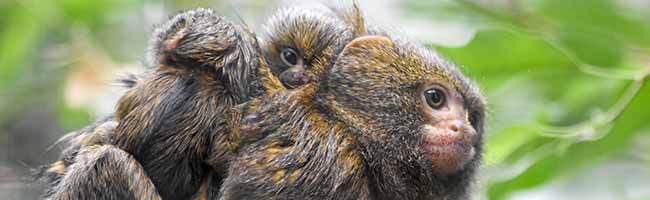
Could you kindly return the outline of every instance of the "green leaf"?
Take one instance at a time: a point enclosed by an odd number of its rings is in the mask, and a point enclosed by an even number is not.
[[[533,165],[518,176],[510,180],[494,183],[489,186],[488,192],[489,198],[497,200],[504,199],[512,192],[537,186],[552,178],[579,170],[586,166],[595,162],[604,160],[609,156],[619,153],[625,150],[632,138],[637,134],[639,129],[647,126],[647,121],[650,117],[650,112],[648,112],[645,104],[650,101],[650,80],[646,80],[644,85],[622,114],[615,120],[612,128],[607,135],[598,140],[592,141],[586,141],[574,144],[567,149],[564,154],[550,154],[534,163]]]
[[[462,66],[465,73],[474,78],[485,88],[491,89],[499,85],[516,74],[529,72],[538,73],[567,71],[573,73],[577,71],[569,58],[540,38],[507,30],[499,29],[485,30],[478,32],[475,38],[466,46],[459,48],[438,47],[439,52],[453,61]]]
[[[93,117],[92,117],[87,108],[74,108],[67,106],[60,106],[59,111],[60,118],[60,123],[66,133],[83,127],[90,123]]]
[[[33,47],[39,42],[42,32],[45,30],[41,20],[35,17],[29,10],[18,6],[13,10],[11,10],[4,14],[8,18],[4,27],[0,33],[0,87],[9,88],[13,88],[21,76],[26,67],[24,65],[28,55],[34,51]]]
[[[543,19],[550,20],[548,24],[558,24],[559,32],[564,33],[573,34],[579,37],[589,37],[589,41],[602,43],[594,46],[598,46],[616,43],[617,39],[648,47],[650,44],[650,27],[646,20],[640,15],[636,16],[628,10],[622,10],[617,6],[616,1],[608,0],[574,0],[570,1],[562,0],[542,0],[535,13],[545,18]],[[603,46],[606,48],[615,48],[617,47]],[[577,39],[577,37],[572,38]]]
[[[518,149],[527,144],[531,143],[531,141],[539,137],[539,133],[537,133],[531,129],[531,125],[514,125],[516,126],[509,127],[502,130],[495,131],[494,134],[487,136],[484,160],[488,165],[492,165],[500,163],[510,156]]]

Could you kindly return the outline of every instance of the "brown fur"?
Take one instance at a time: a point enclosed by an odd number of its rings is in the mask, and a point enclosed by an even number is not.
[[[67,199],[73,197],[84,199],[141,199],[162,198],[167,199],[212,198],[216,195],[224,172],[233,150],[237,145],[239,139],[229,134],[226,124],[229,108],[250,98],[282,87],[281,83],[273,77],[266,65],[253,35],[244,27],[233,25],[204,8],[180,13],[155,32],[150,49],[150,71],[136,79],[125,81],[131,87],[118,102],[115,117],[95,124],[111,123],[113,127],[109,130],[92,127],[82,133],[76,133],[67,139],[73,146],[63,153],[64,165],[56,164],[41,174],[50,186],[44,197],[55,199]],[[111,184],[127,188],[106,187]]]
[[[418,84],[420,79],[432,79],[449,83],[456,89],[470,95],[466,98],[472,124],[482,133],[483,109],[484,103],[470,82],[448,63],[431,53],[373,27],[367,28],[356,6],[351,12],[337,13],[347,27],[328,29],[320,32],[307,29],[288,35],[277,33],[263,52],[266,58],[258,53],[255,41],[247,37],[247,30],[234,27],[202,10],[179,15],[160,30],[152,46],[152,69],[123,96],[118,105],[115,121],[119,122],[111,137],[83,137],[81,155],[76,168],[87,169],[100,164],[97,154],[108,155],[113,164],[129,166],[126,171],[116,170],[117,176],[95,175],[83,170],[73,173],[61,173],[67,165],[55,164],[50,167],[49,173],[67,177],[99,176],[98,183],[78,183],[97,186],[104,182],[131,182],[135,180],[121,180],[119,176],[134,177],[155,184],[155,190],[145,187],[129,192],[111,187],[101,191],[81,190],[81,194],[90,197],[101,192],[109,194],[103,198],[155,198],[158,190],[163,198],[210,199],[220,195],[218,190],[227,167],[231,172],[223,191],[226,198],[361,198],[464,198],[479,156],[463,171],[446,180],[431,176],[427,169],[406,169],[406,171],[424,173],[427,177],[411,180],[394,173],[405,167],[393,163],[404,157],[426,163],[407,150],[392,153],[382,151],[377,155],[368,149],[396,147],[403,144],[394,141],[392,132],[403,132],[420,119],[416,116],[399,116],[413,121],[377,121],[376,117],[383,117],[407,111],[408,90],[385,90],[405,83]],[[283,41],[301,48],[311,61],[310,75],[314,82],[290,92],[272,75],[278,47]],[[362,58],[355,63],[336,62],[350,72],[328,71],[343,46],[352,38],[369,34],[385,35],[397,42],[398,48],[370,45],[348,50],[347,54]],[[391,106],[372,114],[366,111],[385,107],[364,100],[377,99],[368,91],[381,91]],[[72,184],[59,178],[53,194],[57,196],[73,194]],[[225,38],[216,42],[194,33],[205,31]],[[354,80],[364,80],[368,85],[362,84],[352,88],[345,84],[359,84]],[[382,177],[376,175],[387,171],[393,177]],[[236,165],[228,164],[234,156],[237,151]],[[345,33],[329,40],[322,39],[339,33]],[[246,102],[250,98],[265,94],[269,95]],[[252,182],[243,183],[238,181],[252,177]],[[313,23],[326,26],[317,17]],[[383,67],[386,62],[399,67]],[[271,68],[266,68],[265,61],[271,64]],[[231,110],[235,104],[245,102]],[[94,146],[98,143],[111,145]],[[415,164],[406,167],[419,167]]]
[[[422,139],[419,131],[426,122],[416,97],[419,87],[432,81],[444,84],[461,94],[471,126],[482,136],[485,104],[476,87],[453,66],[432,52],[399,37],[374,28],[364,34],[377,34],[376,39],[353,40],[339,55],[333,67],[326,72],[322,83],[311,83],[292,91],[280,91],[250,102],[255,102],[254,108],[244,105],[241,110],[240,132],[264,137],[242,148],[238,153],[237,158],[230,166],[230,170],[222,188],[223,199],[467,199],[474,172],[480,162],[482,144],[481,139],[471,144],[477,152],[466,165],[450,174],[438,173],[421,147]]]

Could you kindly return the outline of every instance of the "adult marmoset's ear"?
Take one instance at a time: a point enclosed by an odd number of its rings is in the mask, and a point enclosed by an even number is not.
[[[393,42],[389,38],[381,36],[363,36],[353,40],[345,46],[336,62],[335,67],[359,67],[371,64],[388,64],[394,59],[393,46]]]
[[[392,63],[396,56],[392,40],[386,37],[380,36],[364,36],[355,39],[346,45],[338,57],[331,71],[332,76],[338,76],[335,74],[358,74],[354,71],[366,71],[372,68],[383,68]]]
[[[348,43],[344,48],[341,54],[341,58],[342,57],[353,55],[359,55],[359,53],[368,57],[365,58],[373,58],[377,57],[380,58],[384,58],[389,52],[387,51],[392,51],[393,47],[393,43],[391,39],[383,36],[364,36],[355,39]]]
[[[348,116],[352,114],[344,114],[344,107],[356,107],[352,104],[358,104],[361,96],[374,95],[379,93],[370,93],[366,90],[378,91],[390,85],[388,85],[383,82],[395,75],[391,67],[390,67],[397,58],[397,53],[392,40],[386,37],[380,36],[363,36],[353,40],[346,45],[339,54],[334,64],[331,68],[326,77],[326,81],[322,83],[321,92],[319,103],[327,105],[332,109],[335,114]]]

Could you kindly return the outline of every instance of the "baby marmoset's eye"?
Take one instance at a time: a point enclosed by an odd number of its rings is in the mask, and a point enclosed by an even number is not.
[[[302,61],[297,53],[294,49],[288,48],[284,48],[283,50],[282,48],[280,55],[282,62],[286,65],[290,66],[301,65],[302,63]]]
[[[432,88],[424,91],[424,97],[427,103],[430,107],[434,109],[438,109],[442,107],[445,104],[446,100],[446,96],[444,90],[437,88]]]

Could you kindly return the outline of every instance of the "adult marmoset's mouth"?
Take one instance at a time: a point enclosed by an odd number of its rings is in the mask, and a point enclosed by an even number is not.
[[[441,174],[449,174],[457,171],[463,169],[466,164],[473,159],[476,153],[473,145],[476,140],[476,133],[472,130],[464,130],[462,127],[457,130],[443,129],[427,125],[423,130],[423,140],[422,144],[424,150],[431,161],[433,166],[434,172]]]

